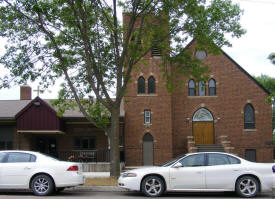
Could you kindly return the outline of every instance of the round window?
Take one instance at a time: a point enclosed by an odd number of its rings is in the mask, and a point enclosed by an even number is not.
[[[197,58],[202,61],[206,58],[207,55],[205,51],[203,50],[198,50],[198,52],[197,50],[195,54],[196,58]]]

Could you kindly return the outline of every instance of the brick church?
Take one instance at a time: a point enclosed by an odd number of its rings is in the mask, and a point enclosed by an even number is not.
[[[196,42],[192,40],[186,48],[191,51],[193,55],[210,67],[209,80],[196,82],[193,78],[181,80],[185,82],[183,89],[176,90],[171,93],[166,90],[160,67],[161,57],[157,50],[147,54],[144,58],[149,63],[145,66],[139,63],[141,70],[132,72],[132,81],[128,85],[126,94],[121,105],[120,118],[120,142],[121,158],[127,166],[150,165],[160,165],[175,157],[189,152],[204,151],[223,151],[236,154],[249,160],[260,162],[273,162],[272,123],[271,105],[267,104],[265,100],[269,93],[250,75],[238,64],[224,52],[219,55],[213,55],[201,50],[195,51]],[[55,108],[51,106],[50,101],[39,98],[32,99],[30,87],[21,87],[21,100],[0,100],[0,150],[7,149],[16,149],[35,150],[50,154],[66,160],[71,157],[73,161],[101,162],[108,161],[108,138],[102,131],[90,125],[80,112],[76,110],[66,111],[62,117],[57,116]]]
[[[273,161],[272,128],[272,119],[271,106],[265,100],[269,93],[250,75],[246,71],[224,52],[219,55],[212,55],[205,52],[195,50],[195,41],[193,41],[187,46],[199,60],[200,59],[208,65],[211,71],[209,80],[205,82],[197,82],[193,79],[183,79],[185,82],[185,87],[170,94],[165,87],[162,77],[162,73],[159,66],[161,59],[157,56],[149,55],[146,57],[149,66],[142,67],[140,71],[133,74],[134,81],[129,84],[127,93],[125,97],[125,130],[125,152],[126,164],[133,165],[149,165],[154,164],[158,165],[172,158],[189,152],[204,151],[223,151],[236,154],[242,157],[253,161],[266,162]]]

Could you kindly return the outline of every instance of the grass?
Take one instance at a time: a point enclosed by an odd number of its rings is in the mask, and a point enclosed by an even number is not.
[[[84,186],[117,186],[117,178],[115,177],[110,177],[108,178],[87,178],[85,183]]]

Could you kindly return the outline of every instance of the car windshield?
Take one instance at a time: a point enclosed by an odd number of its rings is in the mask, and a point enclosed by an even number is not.
[[[180,159],[186,156],[180,156],[182,157],[178,157],[160,166],[162,167],[166,167],[170,166],[176,162]]]

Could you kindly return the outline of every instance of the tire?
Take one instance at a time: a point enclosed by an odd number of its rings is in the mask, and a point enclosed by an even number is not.
[[[54,184],[52,180],[49,176],[45,175],[41,174],[43,175],[39,175],[35,176],[31,182],[31,188],[34,194],[38,196],[44,196],[52,194],[54,190]]]
[[[160,177],[156,176],[147,176],[142,182],[141,188],[143,193],[147,196],[152,197],[157,197],[163,194],[164,190],[164,183],[162,179]]]
[[[254,197],[258,194],[259,190],[259,184],[258,180],[254,177],[250,176],[243,176],[237,180],[236,187],[236,193],[241,197],[249,198]]]

